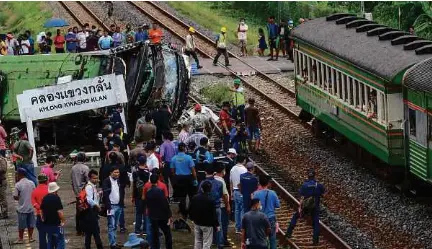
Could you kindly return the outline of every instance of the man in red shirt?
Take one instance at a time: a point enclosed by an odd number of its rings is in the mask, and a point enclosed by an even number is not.
[[[223,135],[223,148],[226,153],[230,147],[229,140],[230,142],[230,131],[232,127],[232,121],[230,113],[230,103],[228,102],[223,102],[223,106],[221,111],[220,112],[219,117],[220,121],[220,125],[222,129]]]
[[[47,238],[46,240],[47,233],[42,223],[41,215],[41,211],[42,212],[40,207],[42,203],[43,198],[48,194],[48,178],[45,174],[41,174],[39,175],[38,176],[38,185],[33,191],[31,197],[31,201],[33,206],[35,210],[36,218],[36,228],[38,229],[39,241],[39,248],[47,248]]]

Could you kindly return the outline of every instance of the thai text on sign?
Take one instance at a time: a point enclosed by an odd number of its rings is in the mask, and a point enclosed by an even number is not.
[[[18,103],[21,121],[26,122],[28,118],[35,120],[43,119],[67,114],[95,109],[127,102],[127,98],[124,79],[122,75],[109,74],[89,79],[79,80],[63,84],[28,90],[17,96]]]

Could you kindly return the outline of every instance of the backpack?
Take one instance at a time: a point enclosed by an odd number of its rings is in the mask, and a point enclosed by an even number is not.
[[[311,196],[309,197],[304,199],[302,203],[302,209],[304,213],[312,213],[315,209],[315,196]],[[314,188],[314,191],[317,187],[317,181]]]
[[[79,193],[77,203],[78,201],[78,205],[77,206],[79,211],[82,212],[90,208],[90,206],[87,201],[87,194],[85,189],[88,184],[86,184],[81,190]]]
[[[148,171],[140,171],[138,168],[135,173],[136,173],[136,179],[134,179],[135,183],[136,192],[138,196],[142,196],[143,189],[146,182],[149,180],[150,174]],[[144,182],[141,178],[141,177],[143,174],[145,179]]]

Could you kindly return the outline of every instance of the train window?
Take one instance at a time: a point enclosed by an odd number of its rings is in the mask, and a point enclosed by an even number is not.
[[[409,109],[409,125],[410,135],[416,137],[416,111],[410,108]]]
[[[357,80],[353,79],[352,80],[353,97],[353,104],[355,108],[358,108],[358,89],[357,84],[358,84]]]
[[[312,78],[313,84],[316,84],[317,82],[317,61],[315,60],[313,60],[312,65]]]
[[[342,94],[342,100],[345,101],[346,101],[346,78],[345,74],[342,73],[341,76]]]
[[[359,103],[360,111],[364,111],[365,110],[364,105],[365,101],[364,94],[364,88],[362,83],[358,81],[358,89],[359,99]]]
[[[352,105],[353,104],[352,97],[352,78],[347,76],[347,87],[348,97],[347,101],[349,105]]]
[[[321,68],[320,70],[321,63],[318,61],[316,61],[316,74],[317,86],[321,88],[322,81],[321,80],[321,72],[320,74]]]
[[[331,92],[330,88],[331,82],[329,70],[330,70],[330,67],[326,65],[325,67],[325,71],[326,85],[326,90],[329,92]]]
[[[325,90],[327,89],[327,84],[325,76],[326,65],[323,63],[321,63],[320,71],[322,82],[322,89]]]
[[[368,118],[377,118],[377,94],[376,90],[370,89],[371,88],[367,86],[368,98]]]
[[[331,81],[331,91],[332,95],[335,95],[335,89],[336,91],[335,86],[335,69],[331,68],[330,67],[331,73],[330,79]]]
[[[310,76],[311,78],[312,63],[312,59],[309,57],[307,57],[307,74],[309,79],[309,83],[311,81]]]

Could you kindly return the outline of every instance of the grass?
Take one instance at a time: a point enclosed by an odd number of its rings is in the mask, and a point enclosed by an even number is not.
[[[237,28],[240,17],[248,16],[241,11],[231,9],[215,8],[211,2],[205,2],[199,1],[189,2],[177,1],[175,2],[167,2],[169,5],[183,15],[193,20],[204,27],[214,32],[215,36],[220,32],[221,27],[227,27],[227,39],[229,43],[238,45],[237,32]],[[248,29],[247,38],[248,42],[247,48],[249,54],[254,53],[258,44],[258,28],[262,27],[265,31],[265,20],[255,20],[247,19],[246,22]]]
[[[11,31],[16,35],[24,33],[27,29],[31,31],[34,38],[39,32],[44,31],[54,31],[52,30],[44,30],[43,25],[52,15],[44,6],[45,3],[41,2],[33,2],[35,1],[24,2],[18,1],[20,2],[2,2],[2,7],[0,10],[0,25],[5,32],[4,33]]]
[[[213,103],[217,103],[219,104],[224,102],[225,101],[230,101],[231,99],[231,94],[230,89],[227,85],[223,84],[215,84],[217,85],[212,85],[204,87],[205,88],[200,89],[200,94],[209,100]]]

